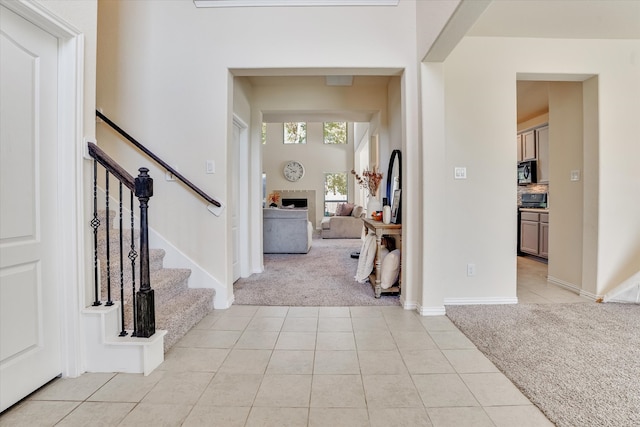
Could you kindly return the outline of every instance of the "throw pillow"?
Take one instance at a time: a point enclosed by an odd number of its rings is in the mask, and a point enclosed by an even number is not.
[[[373,270],[374,266],[375,254],[377,249],[376,236],[373,234],[368,234],[364,240],[360,253],[355,280],[360,283],[364,283],[369,279],[369,275]]]
[[[393,286],[397,281],[399,276],[400,262],[400,249],[395,249],[388,254],[382,261],[381,268],[381,286],[383,289],[387,289]]]
[[[357,205],[353,208],[351,215],[357,218],[361,217],[361,216],[363,212],[363,206]]]
[[[354,208],[354,204],[350,203],[344,203],[343,206],[342,212],[342,216],[349,216],[351,215]]]
[[[344,214],[342,214],[344,207],[344,203],[339,203],[336,208],[335,215],[336,216],[341,216]]]

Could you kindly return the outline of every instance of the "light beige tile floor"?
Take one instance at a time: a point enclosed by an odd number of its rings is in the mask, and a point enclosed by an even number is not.
[[[519,303],[561,303],[590,302],[590,300],[580,296],[574,292],[551,283],[547,282],[547,275],[548,269],[546,264],[531,257],[521,256],[517,258],[518,273],[517,280],[517,295]]]
[[[275,307],[233,306],[227,310],[217,310],[204,319],[165,355],[165,362],[151,375],[87,373],[76,379],[56,379],[0,416],[0,426],[116,426],[333,426],[552,426],[545,417],[445,316],[425,317],[398,307]],[[571,292],[546,283],[546,265],[533,260],[518,258],[518,297],[520,302],[553,303],[588,301]]]

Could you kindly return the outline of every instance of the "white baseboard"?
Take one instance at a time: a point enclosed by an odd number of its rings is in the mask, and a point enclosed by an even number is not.
[[[548,276],[547,279],[548,282],[555,285],[563,288],[573,292],[577,294],[581,294],[581,288],[578,286],[572,283],[561,280],[552,276]]]
[[[594,301],[603,299],[603,296],[595,294],[582,290],[580,290],[579,294],[580,296]]]
[[[400,303],[404,310],[417,310],[418,305],[417,302],[413,301],[407,301],[402,298],[402,294],[400,297]]]
[[[578,286],[572,283],[561,280],[552,276],[548,276],[547,279],[549,283],[570,291],[579,295],[582,297],[595,301],[603,298],[603,296],[601,295],[594,294],[590,292],[583,290]]]
[[[518,301],[517,297],[482,297],[478,298],[444,298],[444,305],[485,305],[508,304],[518,304]]]
[[[167,268],[180,268],[192,270],[187,285],[191,288],[210,288],[215,290],[214,303],[214,309],[224,309],[229,307],[233,300],[228,302],[227,287],[218,280],[183,252],[176,247],[153,228],[149,226],[148,231],[149,245],[151,248],[162,249],[166,252],[163,261],[163,266]],[[123,215],[126,219],[123,223],[123,229],[129,230],[131,226],[130,218],[131,210],[123,205]],[[105,209],[105,194],[102,188],[96,189],[100,195],[98,198],[98,209]],[[119,201],[110,195],[110,209],[117,211]],[[139,228],[139,217],[134,213],[134,226]],[[109,225],[117,229],[119,228],[119,221],[114,219],[114,223]]]
[[[211,288],[215,290],[214,303],[214,309],[221,309],[228,308],[227,301],[227,288],[219,281],[189,257],[177,248],[170,242],[150,227],[149,228],[149,246],[153,248],[157,248],[165,250],[165,254],[163,266],[167,268],[182,268],[191,270],[191,274],[187,285],[191,288]]]
[[[418,312],[421,316],[441,316],[446,314],[445,307],[443,306],[425,307],[418,305],[416,308]]]

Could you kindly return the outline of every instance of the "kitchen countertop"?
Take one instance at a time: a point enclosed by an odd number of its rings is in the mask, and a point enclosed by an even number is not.
[[[518,208],[520,212],[528,212],[545,213],[549,213],[549,209],[547,208],[524,208],[520,207]]]

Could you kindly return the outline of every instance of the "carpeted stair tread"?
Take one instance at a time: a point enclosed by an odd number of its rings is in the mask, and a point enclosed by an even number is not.
[[[156,304],[170,301],[172,297],[187,289],[188,285],[188,279],[191,273],[190,269],[163,269],[165,268],[156,271],[150,272],[150,281],[151,287],[154,291]],[[125,301],[131,300],[132,288],[131,280],[124,282],[124,295]],[[116,301],[120,300],[120,292],[119,283],[114,287],[112,281],[112,299]],[[140,283],[138,273],[136,279],[136,291],[139,290]],[[106,299],[106,289],[103,292],[103,299]]]
[[[215,293],[213,289],[188,288],[188,281],[191,274],[190,269],[168,268],[163,267],[165,251],[161,249],[149,248],[150,285],[154,292],[156,323],[156,330],[167,330],[164,340],[165,352],[179,340],[196,324],[213,310],[213,298]],[[109,209],[109,232],[106,231],[106,220],[107,210],[99,210],[97,217],[100,222],[97,234],[97,251],[100,262],[101,292],[101,299],[106,302],[107,292],[106,285],[107,281],[106,252],[107,240],[109,244],[110,260],[111,293],[113,301],[120,301],[120,242],[119,224],[119,219],[115,210]],[[123,259],[124,323],[127,330],[133,329],[133,314],[131,309],[132,299],[131,262],[128,257],[132,236],[131,229],[123,229],[122,246],[124,250]],[[134,249],[138,254],[135,267],[136,292],[140,286],[140,269],[139,230],[133,229]],[[130,217],[124,214],[123,227],[130,226]],[[135,226],[139,225],[136,221]]]
[[[100,227],[97,234],[98,243],[98,247],[102,247],[106,248],[107,236],[109,242],[110,248],[119,248],[120,242],[120,234],[118,229],[110,229],[108,236],[104,229]],[[123,247],[127,252],[130,248],[132,239],[131,235],[131,231],[128,229],[124,229],[122,236],[123,243]],[[139,252],[139,234],[138,230],[134,230],[133,238],[135,250]],[[91,237],[92,241],[93,241],[93,236]]]
[[[188,289],[188,280],[192,270],[186,269],[163,269],[153,273],[150,276],[151,287],[155,290],[155,295],[156,305],[173,304],[173,298],[174,298],[183,292]]]
[[[162,305],[156,304],[156,328],[168,330],[167,334],[164,338],[164,344],[165,352],[170,348],[190,330],[195,325],[213,310],[213,299],[216,292],[212,289],[196,288],[198,289],[188,289],[173,298],[170,303]]]
[[[161,249],[149,249],[149,266],[150,272],[154,272],[163,268],[163,263],[165,255],[165,251]],[[112,284],[116,283],[119,287],[120,279],[120,258],[118,253],[112,251],[110,265],[110,272]],[[131,262],[126,254],[123,255],[123,279],[125,283],[131,282],[131,270],[132,272]],[[100,273],[103,281],[106,281],[107,273],[107,266],[105,252],[99,252],[98,256],[101,261],[100,264]],[[139,262],[139,256],[137,257],[135,266],[136,272],[136,281],[139,280],[140,267]]]
[[[152,281],[152,288],[154,280],[151,278],[153,274],[163,269],[163,262],[165,254],[164,250],[160,249],[152,249],[150,253],[149,261],[150,277]],[[119,254],[117,259],[111,258],[110,272],[112,292],[120,287],[120,271]],[[130,260],[125,256],[123,268],[123,282],[125,289],[131,289],[131,274],[132,270]],[[100,278],[103,285],[102,290],[102,298],[106,298],[107,278],[107,267],[105,258],[99,256],[100,260]],[[135,276],[136,286],[139,286],[140,274],[140,265],[137,259],[135,267]]]

